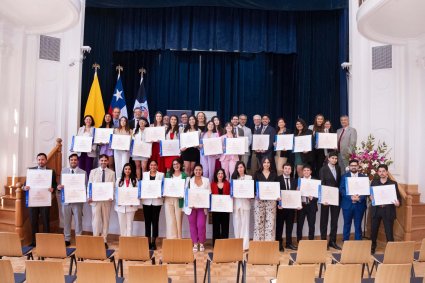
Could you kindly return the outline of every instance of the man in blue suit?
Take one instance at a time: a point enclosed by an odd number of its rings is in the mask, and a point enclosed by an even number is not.
[[[343,214],[344,223],[343,230],[343,240],[349,240],[350,236],[351,226],[354,218],[355,240],[362,240],[362,231],[361,226],[364,213],[366,209],[366,196],[353,195],[351,196],[346,194],[346,190],[345,186],[346,182],[346,177],[365,177],[367,176],[358,172],[359,168],[359,161],[354,159],[349,161],[349,171],[341,177],[341,181],[339,189],[342,197],[341,202],[341,207]]]

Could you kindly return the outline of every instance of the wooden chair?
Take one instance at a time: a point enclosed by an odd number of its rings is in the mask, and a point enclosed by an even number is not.
[[[280,265],[278,271],[276,283],[292,283],[294,282],[299,283],[310,283],[314,282],[315,274],[315,265],[308,265],[288,266]]]
[[[359,241],[351,240],[344,241],[341,253],[332,253],[332,264],[338,263],[343,264],[362,264],[362,276],[363,278],[365,266],[367,269],[368,275],[370,275],[369,263],[371,258],[370,252],[371,248],[371,240],[365,240]]]
[[[242,281],[246,282],[247,270],[247,264],[256,265],[276,265],[276,277],[277,275],[280,263],[279,242],[277,241],[250,241],[249,246],[250,247],[249,252],[247,255],[247,260],[244,266],[244,273],[243,271],[244,280]]]
[[[148,266],[129,266],[129,272],[127,280],[131,283],[148,283],[152,282],[159,283],[170,283],[172,282],[170,278],[168,278],[167,271],[167,265],[160,265]]]
[[[63,263],[58,261],[54,262],[50,261],[26,261],[26,282],[31,283],[71,283],[76,280],[76,276],[64,275],[63,267]]]
[[[379,264],[383,263],[384,264],[411,264],[411,269],[412,277],[416,277],[415,276],[413,264],[413,260],[415,245],[415,241],[406,241],[402,242],[388,242],[386,246],[384,254],[373,254],[374,261],[372,267],[370,271],[369,278],[375,266],[376,270],[377,270]]]
[[[114,255],[115,251],[114,249],[106,249],[105,247],[104,240],[102,236],[96,236],[76,235],[76,257],[79,261],[90,260],[110,260],[113,264],[116,270],[116,266],[115,259]],[[77,274],[77,266],[75,272]]]
[[[21,247],[21,242],[18,234],[17,233],[5,232],[0,232],[0,259],[2,259],[2,257],[19,257],[26,256],[27,260],[32,259],[33,259],[33,256],[32,251],[34,247],[30,246],[27,246]]]
[[[121,270],[121,277],[123,277],[124,268],[123,263],[124,260],[133,261],[151,261],[154,266],[155,264],[155,259],[153,256],[153,251],[149,250],[148,237],[129,237],[119,236],[119,256],[117,273],[119,273],[118,271]]]
[[[425,237],[422,241],[421,246],[419,251],[415,251],[414,254],[414,261],[421,262],[425,262]]]
[[[13,270],[12,265],[10,260],[0,260],[0,270],[1,278],[0,282],[5,283],[23,283],[26,279],[25,273],[14,273]]]
[[[78,262],[78,283],[124,283],[124,278],[116,276],[116,270],[114,265],[110,262]]]
[[[192,241],[189,239],[164,239],[162,243],[162,259],[160,260],[160,264],[166,263],[167,264],[188,264],[193,263],[194,271],[194,282],[197,283],[196,261],[192,249]]]
[[[324,267],[326,269],[327,240],[300,240],[298,248],[298,252],[294,253],[290,253],[289,261],[289,265],[296,264],[320,264],[319,277],[321,278]]]
[[[324,277],[324,283],[342,283],[340,282],[349,283],[361,283],[362,279],[362,264],[350,264],[346,265],[340,264],[333,264],[328,266]],[[368,252],[370,252],[370,248],[369,250]]]
[[[205,282],[208,275],[208,283],[212,282],[211,281],[211,264],[214,263],[218,264],[225,263],[231,263],[238,262],[237,275],[237,282],[239,282],[239,278],[241,269],[242,267],[242,273],[244,269],[243,244],[243,239],[240,238],[236,239],[218,239],[215,241],[214,250],[213,252],[208,253],[208,256],[205,269],[203,282]]]
[[[72,273],[73,267],[74,262],[76,266],[75,248],[66,248],[65,243],[64,235],[62,234],[41,233],[37,233],[36,236],[37,248],[36,248],[38,259],[44,260],[46,258],[59,258],[64,259],[70,257],[69,275],[73,274]]]
[[[411,264],[381,264],[379,266],[374,280],[372,279],[363,279],[362,283],[363,282],[367,283],[371,282],[378,283],[410,283],[411,281],[410,275],[411,269]]]

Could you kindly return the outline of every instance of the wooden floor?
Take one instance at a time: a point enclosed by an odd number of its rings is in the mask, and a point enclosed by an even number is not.
[[[213,264],[211,270],[211,276],[212,282],[216,282],[225,283],[230,282],[234,283],[236,278],[237,268],[237,264],[225,264],[217,265]],[[270,279],[275,278],[276,270],[276,266],[247,266],[247,282],[264,283],[269,282]],[[189,265],[168,265],[168,273],[174,282],[182,283],[193,282],[193,264]],[[206,263],[207,253],[212,251],[211,245],[207,244],[204,252],[196,252],[197,266],[197,276],[198,282],[202,282]],[[11,259],[14,272],[24,272],[25,266],[25,259],[21,258],[19,259],[13,258]],[[415,263],[415,268],[416,276],[421,277],[425,276],[425,263]],[[289,257],[290,250],[285,250],[285,252],[281,253],[280,259],[281,265],[287,265]],[[126,277],[128,270],[128,266],[132,265],[147,264],[151,263],[133,262],[124,262],[124,277]],[[158,242],[158,250],[154,252],[157,262],[161,257],[161,244],[159,239]],[[64,260],[64,274],[68,274],[69,264],[69,260]],[[109,244],[109,248],[116,249],[118,248],[118,241],[114,241]],[[337,251],[333,249],[329,249],[329,265],[330,263],[330,254]],[[34,254],[36,259],[37,252],[35,248]],[[376,252],[383,252],[382,248]],[[119,252],[117,252],[116,258],[119,257]],[[318,267],[315,274],[318,275]]]

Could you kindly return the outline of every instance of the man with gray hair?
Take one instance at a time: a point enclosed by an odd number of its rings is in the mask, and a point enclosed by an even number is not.
[[[252,132],[250,128],[246,127],[247,119],[247,115],[243,114],[240,114],[239,117],[239,123],[238,127],[243,130],[244,134],[243,136],[248,138],[248,148],[250,148],[252,143]],[[249,158],[250,153],[249,152],[249,151],[245,153],[245,154],[241,156],[244,163],[247,167],[247,165]]]
[[[356,145],[357,141],[357,130],[349,126],[349,118],[346,114],[340,117],[340,121],[342,128],[337,130],[337,147],[339,153],[338,156],[338,163],[341,169],[342,174],[344,174],[348,165],[349,155],[352,151]]]

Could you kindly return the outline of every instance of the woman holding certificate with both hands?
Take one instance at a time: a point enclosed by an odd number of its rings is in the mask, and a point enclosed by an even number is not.
[[[116,178],[118,178],[121,176],[122,170],[125,164],[129,162],[130,154],[129,150],[114,150],[114,157],[116,174]],[[119,135],[132,135],[132,131],[129,127],[128,121],[127,117],[124,116],[119,119],[119,127],[114,129],[114,134]]]
[[[165,139],[168,140],[178,140],[179,138],[179,134],[178,117],[175,115],[171,115],[170,118],[169,125],[166,130],[165,135]],[[179,156],[164,156],[166,157],[162,157],[164,166],[165,167],[165,171],[170,171],[173,167],[173,161],[177,158],[179,158]]]
[[[140,180],[142,176],[142,173],[147,171],[147,169],[148,157],[136,156],[133,155],[132,158],[135,163],[136,167],[136,178]],[[134,132],[133,139],[136,140],[145,141],[145,132],[144,134],[145,127],[149,127],[149,123],[147,119],[143,117],[141,117],[138,122],[138,123]]]
[[[79,161],[79,165],[81,169],[85,170],[86,172],[90,172],[93,168],[93,163],[96,156],[96,145],[92,145],[92,151],[87,153],[85,152],[80,153]],[[79,136],[87,136],[94,137],[94,130],[95,130],[94,126],[95,126],[93,117],[90,115],[86,115],[83,120],[84,121],[84,125],[79,128],[77,134]]]
[[[229,212],[212,212],[213,226],[213,247],[216,239],[225,239],[229,238]],[[230,195],[230,183],[226,179],[225,171],[221,168],[215,171],[214,178],[214,182],[211,183],[211,193],[218,195]]]
[[[150,160],[155,160],[158,166],[158,170],[162,172],[165,171],[162,162],[163,161],[161,157],[160,156],[160,150],[159,141],[157,141],[152,143],[152,154]],[[154,118],[154,122],[149,126],[152,127],[162,127],[164,126],[163,121],[163,116],[162,112],[158,111],[155,114]]]
[[[184,162],[185,173],[189,176],[191,176],[194,170],[195,165],[198,161],[200,158],[199,154],[200,154],[198,147],[191,147],[189,148],[181,148],[182,153],[181,157]],[[188,120],[188,123],[185,127],[183,131],[184,133],[196,131],[196,132],[200,133],[199,129],[198,128],[197,120],[195,116],[191,115]]]
[[[214,174],[216,166],[216,161],[219,156],[220,155],[211,155],[207,156],[203,154],[200,158],[202,166],[203,166],[203,176],[209,178],[210,182],[212,182],[214,178]],[[201,134],[201,139],[215,138],[219,137],[219,135],[216,131],[214,123],[211,121],[209,121],[206,126],[206,131]]]
[[[109,157],[109,163],[108,167],[110,168],[114,168],[114,151],[111,149],[110,148],[109,144],[105,144],[101,143],[100,146],[99,155],[105,154],[106,155]],[[111,128],[111,130],[114,126],[111,114],[107,113],[104,116],[103,121],[100,128]]]
[[[286,164],[289,158],[289,151],[287,150],[277,150],[275,154],[275,160],[277,171],[277,175],[280,176],[283,174],[283,165]],[[279,135],[292,134],[291,130],[287,129],[286,126],[286,122],[284,118],[279,118],[278,117],[276,131],[277,129],[276,135]]]
[[[313,166],[313,155],[311,151],[307,152],[298,152],[294,153],[295,157],[295,162],[294,160],[297,175],[300,179],[303,175],[303,166],[306,164]],[[300,118],[297,118],[295,126],[296,130],[294,132],[294,137],[299,136],[312,135],[312,131],[308,129],[304,120]]]
[[[224,154],[222,154],[220,158],[221,166],[224,169],[225,173],[227,179],[230,179],[231,174],[232,175],[235,168],[235,164],[239,159],[238,155]],[[227,138],[235,138],[235,136],[233,132],[233,127],[231,123],[227,122],[225,125],[225,129],[226,133],[222,136],[221,137],[223,145],[224,146],[226,137]]]

